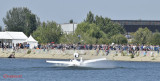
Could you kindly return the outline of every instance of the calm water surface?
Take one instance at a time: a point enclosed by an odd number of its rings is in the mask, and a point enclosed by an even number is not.
[[[129,62],[109,61],[103,61],[92,64],[89,64],[92,66],[97,68],[87,68],[59,67],[55,67],[55,65],[51,64],[45,62],[46,59],[16,59],[0,58],[0,81],[160,81],[160,63],[152,62]],[[11,75],[22,75],[22,78],[4,78],[3,76],[4,74]]]

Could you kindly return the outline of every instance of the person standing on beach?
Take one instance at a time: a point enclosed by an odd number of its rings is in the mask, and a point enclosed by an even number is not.
[[[2,48],[4,51],[4,43],[2,41]]]
[[[100,47],[98,44],[96,47],[96,53],[98,56]]]
[[[106,48],[105,52],[106,50],[106,57],[109,53],[109,45],[107,45]]]

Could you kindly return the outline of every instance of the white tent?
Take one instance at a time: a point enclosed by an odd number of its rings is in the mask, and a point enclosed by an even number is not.
[[[3,43],[3,44],[8,45],[11,47],[13,47],[13,44],[15,47],[17,43],[21,43],[25,42],[28,37],[22,32],[14,32],[6,31],[4,32],[0,32],[0,43],[4,42]]]
[[[12,43],[14,43],[14,47],[17,43],[22,43],[26,41],[27,38],[28,40],[28,37],[22,32],[5,32],[8,33],[12,38]]]
[[[0,39],[5,39],[3,40],[8,39],[12,39],[12,37],[6,32],[0,32]]]
[[[38,43],[38,41],[37,41],[30,35],[28,39],[25,41],[30,44],[30,49],[35,48],[33,47],[37,47]]]

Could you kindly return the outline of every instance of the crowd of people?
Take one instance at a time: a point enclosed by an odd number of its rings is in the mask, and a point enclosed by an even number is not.
[[[13,42],[13,44],[9,43],[0,43],[0,48],[5,49],[9,48],[13,48],[14,50],[18,49],[22,49],[27,48],[28,49],[30,45],[31,44],[23,43],[18,43],[14,44]]]
[[[63,50],[61,51],[70,50],[96,50],[98,54],[100,50],[104,50],[102,51],[106,52],[107,56],[110,52],[110,50],[115,50],[117,52],[128,51],[129,53],[133,53],[133,54],[138,51],[157,51],[159,53],[160,48],[159,45],[136,45],[132,44],[122,45],[115,44],[113,43],[109,45],[105,44],[97,45],[99,44],[56,44],[50,43],[43,45],[39,44],[39,45],[34,47],[34,49],[43,49],[44,51],[47,50]],[[5,44],[5,46],[2,42],[1,44],[1,48],[5,49],[6,48],[11,48],[15,50],[18,49],[29,49],[30,44],[29,46],[29,44],[18,43],[14,45],[13,43],[11,46],[9,44]]]
[[[125,45],[111,44],[112,45],[100,44],[102,45],[95,44],[91,45],[93,44],[51,44],[49,43],[45,45],[40,45],[39,43],[38,48],[41,49],[63,49],[68,50],[72,49],[77,50],[97,50],[95,49],[103,50],[107,49],[114,50],[118,50],[116,49],[121,50],[132,50],[137,51],[141,50],[142,51],[147,51],[145,50],[150,51],[158,51],[159,49],[159,45],[134,45],[128,44],[130,45]]]
[[[157,51],[159,53],[160,48],[159,45],[132,45],[134,44],[123,45],[113,44],[113,43],[109,45],[105,44],[97,45],[99,44],[92,44],[94,45],[90,44],[49,44],[51,43],[44,45],[38,45],[39,50],[40,49],[49,50],[54,49],[69,50],[96,50],[98,53],[101,49],[102,50],[106,52],[106,54],[110,54],[109,53],[110,50],[114,50],[120,52],[125,51],[129,51],[129,53],[134,53],[138,51]]]

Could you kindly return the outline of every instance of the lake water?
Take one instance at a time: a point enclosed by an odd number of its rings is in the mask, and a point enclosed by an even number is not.
[[[55,67],[55,65],[51,64],[45,62],[46,59],[16,59],[0,58],[0,81],[159,81],[160,77],[160,63],[152,62],[130,62],[110,61],[106,61],[98,62],[91,64],[90,65],[97,68],[88,68],[68,67]],[[15,78],[8,78],[4,77],[7,75],[20,75],[23,77]]]

